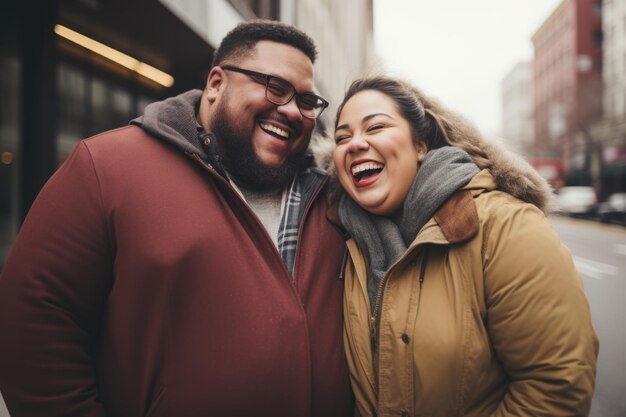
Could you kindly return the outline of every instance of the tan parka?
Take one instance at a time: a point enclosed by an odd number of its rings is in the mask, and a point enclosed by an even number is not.
[[[356,415],[385,417],[390,416],[494,416],[584,416],[588,414],[593,391],[598,345],[581,279],[575,269],[570,252],[560,241],[543,212],[537,207],[498,190],[495,178],[484,169],[463,189],[454,194],[421,230],[407,251],[389,270],[385,276],[380,294],[380,327],[373,331],[367,288],[366,258],[352,239],[347,242],[349,256],[345,268],[344,337],[352,382],[357,404]]]

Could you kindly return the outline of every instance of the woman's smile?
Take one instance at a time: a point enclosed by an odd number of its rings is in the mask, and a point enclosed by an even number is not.
[[[379,177],[379,176],[384,169],[384,164],[376,161],[366,160],[352,162],[351,169],[353,182],[356,187],[366,187],[374,183]]]

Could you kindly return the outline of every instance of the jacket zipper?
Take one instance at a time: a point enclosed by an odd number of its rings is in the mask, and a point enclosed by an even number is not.
[[[385,274],[378,287],[373,311],[370,317],[371,333],[371,341],[372,351],[375,355],[377,352],[377,338],[378,328],[376,318],[380,307],[382,302],[382,298],[384,291],[384,287],[386,283],[388,278],[388,274]]]
[[[372,315],[370,317],[370,332],[372,356],[376,386],[378,379],[378,352],[377,352],[380,327],[377,323],[376,319],[382,306],[382,300],[386,284],[391,271],[401,260],[401,258],[390,268],[379,285]],[[420,264],[419,283],[419,293],[418,304],[421,297],[421,291],[425,276],[425,270],[427,265],[429,252],[429,247],[427,244],[424,249],[424,253]]]
[[[248,206],[246,202],[242,199],[240,195],[233,190],[229,182],[223,177],[219,173],[212,165],[205,162],[196,154],[188,152],[184,152],[213,175],[216,179],[224,184],[254,216],[256,216]],[[296,287],[296,274],[298,258],[299,258],[301,233],[298,233],[297,246],[293,269],[293,277],[285,265],[281,255],[273,244],[272,245],[281,262],[282,267],[291,283],[295,295],[299,298]],[[328,177],[324,177],[313,193],[304,211],[299,224],[299,229],[300,231],[313,203],[328,180]],[[310,336],[307,337],[307,342],[310,347]],[[309,380],[312,376],[311,371],[309,368]],[[301,306],[302,310],[304,314],[304,307]],[[307,335],[308,335],[308,326],[307,328]],[[257,222],[260,222],[257,217]],[[310,397],[308,401],[310,404]]]
[[[370,317],[370,333],[372,357],[374,372],[374,383],[376,391],[378,391],[379,368],[378,349],[378,342],[380,327],[377,323],[377,317],[379,313],[379,309],[381,308],[382,300],[386,284],[392,268],[390,268],[387,274],[385,274],[378,287],[373,311]]]

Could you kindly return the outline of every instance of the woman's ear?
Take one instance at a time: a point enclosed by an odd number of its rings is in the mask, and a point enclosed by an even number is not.
[[[222,68],[218,66],[214,66],[210,71],[207,80],[205,91],[206,96],[210,103],[216,100],[220,90],[223,86],[222,85],[225,81],[224,72]]]
[[[418,141],[415,146],[416,146],[418,162],[422,162],[428,150],[426,143],[423,141]]]

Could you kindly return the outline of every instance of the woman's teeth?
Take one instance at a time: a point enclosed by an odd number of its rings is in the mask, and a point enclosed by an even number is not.
[[[369,177],[378,173],[384,168],[384,164],[376,162],[366,162],[352,167],[351,172],[354,178],[359,181],[365,177]]]
[[[383,168],[384,166],[383,164],[375,162],[367,162],[352,167],[351,171],[353,176],[364,171],[371,170],[379,170]]]

